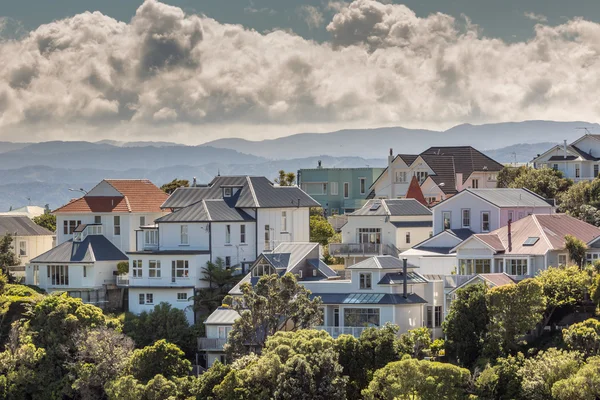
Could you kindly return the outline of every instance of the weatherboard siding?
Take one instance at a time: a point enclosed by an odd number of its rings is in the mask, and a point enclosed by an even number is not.
[[[194,290],[191,288],[177,288],[173,289],[159,288],[141,288],[129,287],[129,311],[135,314],[139,314],[144,311],[149,312],[153,310],[155,306],[163,302],[169,303],[173,308],[183,310],[189,323],[193,325],[194,321],[193,302],[191,299],[194,294]],[[145,295],[149,293],[153,295],[153,304],[139,304],[139,295],[144,294]],[[177,293],[186,293],[188,300],[184,301],[179,301],[177,298]]]

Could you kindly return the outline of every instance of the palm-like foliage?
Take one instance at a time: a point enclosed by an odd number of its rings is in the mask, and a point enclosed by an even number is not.
[[[234,275],[238,266],[225,267],[224,262],[222,258],[217,258],[215,262],[208,261],[205,267],[201,269],[203,277],[199,279],[208,282],[208,288],[204,288],[197,291],[195,298],[195,310],[203,312],[210,313],[220,306],[224,298],[228,292],[240,279],[241,275]]]

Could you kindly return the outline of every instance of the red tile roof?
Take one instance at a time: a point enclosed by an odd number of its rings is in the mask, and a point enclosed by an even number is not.
[[[421,189],[418,181],[416,177],[416,176],[413,175],[409,187],[407,191],[406,198],[410,199],[414,199],[418,201],[422,204],[426,206],[428,205],[426,200]]]
[[[118,180],[106,179],[105,181],[124,196],[92,196],[86,195],[78,199],[73,200],[67,204],[53,211],[56,213],[78,213],[101,212],[162,212],[160,206],[169,196],[148,180],[143,179],[139,180]]]

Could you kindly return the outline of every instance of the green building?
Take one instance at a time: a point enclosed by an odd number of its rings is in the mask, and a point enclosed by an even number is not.
[[[317,168],[299,169],[297,175],[298,185],[307,193],[317,201],[318,201],[325,210],[327,216],[339,214],[349,213],[361,208],[365,204],[366,199],[370,192],[370,188],[374,181],[378,178],[385,168],[373,168],[369,167],[357,168],[322,168],[320,160]]]

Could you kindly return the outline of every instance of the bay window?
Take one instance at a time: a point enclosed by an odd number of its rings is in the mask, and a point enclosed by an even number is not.
[[[380,326],[380,310],[376,308],[344,308],[344,326],[353,327],[376,326]]]

